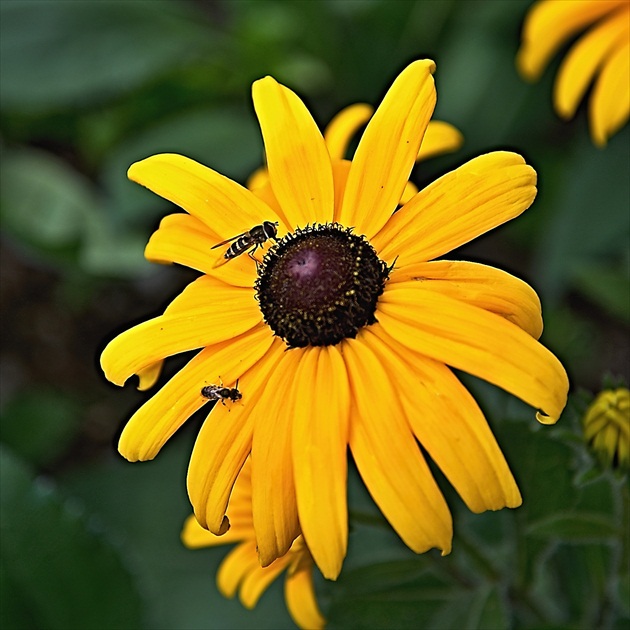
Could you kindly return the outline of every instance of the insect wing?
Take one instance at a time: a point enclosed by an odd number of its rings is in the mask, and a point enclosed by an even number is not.
[[[212,246],[211,249],[214,249],[226,244],[239,238],[249,234],[249,231],[246,231],[223,241]]]

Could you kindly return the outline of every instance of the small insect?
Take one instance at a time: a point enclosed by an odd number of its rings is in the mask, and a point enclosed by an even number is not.
[[[238,388],[238,380],[237,380],[234,388],[225,387],[223,384],[219,385],[212,385],[206,386],[201,389],[201,395],[210,400],[220,401],[225,406],[225,400],[230,400],[234,402],[241,399],[242,395]]]
[[[244,232],[219,243],[210,248],[214,249],[235,240],[224,253],[223,260],[219,259],[215,264],[215,267],[219,266],[249,250],[248,254],[258,265],[258,262],[252,254],[269,239],[276,240],[278,222],[264,221],[262,224],[254,226],[251,230]]]

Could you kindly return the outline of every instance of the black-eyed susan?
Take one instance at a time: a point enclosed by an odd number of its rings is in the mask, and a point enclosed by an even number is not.
[[[479,407],[448,366],[468,372],[501,387],[536,408],[539,421],[555,423],[565,405],[569,381],[557,358],[537,341],[542,329],[540,302],[530,286],[504,272],[476,263],[433,260],[525,211],[536,196],[536,172],[517,154],[500,151],[480,156],[435,181],[398,209],[436,101],[432,60],[414,61],[397,77],[363,133],[352,160],[332,159],[323,137],[300,98],[269,76],[254,83],[253,98],[265,145],[269,184],[252,192],[212,170],[179,155],[156,155],[131,166],[128,176],[189,212],[167,216],[146,247],[149,260],[185,264],[204,273],[170,304],[163,315],[132,328],[111,341],[101,356],[106,377],[118,385],[173,353],[203,349],[130,419],[120,438],[119,451],[131,461],[151,459],[191,414],[208,401],[199,392],[208,383],[240,384],[241,400],[216,405],[198,433],[188,472],[188,490],[198,523],[217,535],[227,531],[226,509],[232,487],[246,459],[251,455],[253,519],[261,564],[265,567],[285,554],[301,532],[324,577],[336,578],[346,553],[348,530],[346,492],[348,447],[374,500],[406,544],[416,552],[451,549],[452,527],[450,512],[424,458],[419,441],[473,512],[517,506],[522,501],[516,483]],[[218,243],[266,222],[277,223],[277,241],[265,241],[258,265],[245,253],[227,262]]]
[[[236,543],[237,545],[222,562],[216,577],[219,590],[225,597],[232,598],[238,590],[240,602],[248,609],[254,608],[262,594],[279,575],[286,570],[285,585],[285,600],[291,617],[300,628],[314,630],[325,627],[325,620],[318,606],[313,580],[314,562],[302,536],[298,536],[287,553],[266,567],[261,567],[256,548],[256,537],[252,515],[251,467],[248,460],[243,467],[234,486],[227,511],[231,526],[226,535],[218,536],[201,527],[193,514],[186,520],[181,534],[183,543],[188,547],[194,549]]]
[[[583,418],[583,427],[584,437],[604,465],[627,470],[630,466],[630,390],[624,387],[614,389],[610,389],[600,392],[588,408]]]
[[[589,121],[593,142],[599,146],[604,146],[609,138],[626,123],[630,114],[630,0],[540,0],[530,11],[525,20],[522,37],[522,44],[517,56],[517,66],[524,77],[530,80],[537,80],[548,62],[562,45],[582,32],[587,31],[572,47],[561,65],[554,89],[554,105],[557,112],[562,118],[571,119],[587,89],[593,83],[593,88],[589,102]]]

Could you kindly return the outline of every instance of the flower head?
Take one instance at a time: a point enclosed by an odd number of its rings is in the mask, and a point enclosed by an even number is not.
[[[269,585],[285,570],[285,599],[292,618],[299,627],[315,630],[324,627],[325,621],[318,607],[313,582],[313,560],[302,536],[298,536],[287,553],[264,568],[260,566],[256,549],[256,538],[252,516],[251,465],[246,461],[235,484],[227,511],[231,525],[230,529],[224,536],[216,536],[200,526],[193,514],[186,520],[181,534],[183,543],[193,549],[233,543],[239,543],[223,561],[217,574],[217,584],[220,591],[225,597],[232,598],[238,590],[241,603],[248,608],[254,608],[260,597]]]
[[[583,426],[584,438],[605,465],[626,469],[630,468],[630,390],[622,388],[601,391],[586,411],[583,420]]]
[[[463,370],[499,386],[534,407],[541,422],[555,423],[565,405],[569,381],[559,361],[537,341],[543,328],[538,297],[528,285],[506,273],[480,264],[435,259],[525,211],[536,196],[536,172],[517,154],[500,151],[478,157],[443,176],[399,207],[436,102],[432,60],[413,62],[398,76],[364,130],[352,161],[334,157],[304,104],[294,93],[269,76],[254,83],[253,98],[265,145],[269,181],[252,192],[196,162],[177,155],[156,155],[131,166],[128,176],[188,211],[166,217],[145,250],[150,261],[181,263],[203,272],[158,316],[123,333],[109,343],[100,360],[108,379],[119,384],[172,354],[201,348],[200,352],[131,417],[120,438],[119,451],[131,461],[151,459],[189,416],[209,401],[199,392],[210,383],[240,388],[241,399],[215,405],[197,436],[188,473],[188,491],[198,522],[217,536],[228,531],[226,509],[232,487],[247,458],[251,456],[252,516],[262,566],[284,556],[301,533],[325,578],[337,577],[347,549],[347,447],[376,503],[405,543],[418,553],[435,547],[448,554],[452,537],[451,515],[418,442],[449,479],[470,509],[476,512],[520,505],[520,492],[481,410],[450,368]],[[246,241],[264,221],[278,222],[277,234],[220,265],[227,252],[215,245],[237,235]]]
[[[531,80],[536,80],[554,53],[567,41],[576,35],[587,31],[573,46],[562,63],[554,90],[554,106],[559,115],[566,119],[572,118],[589,85],[594,84],[589,104],[589,117],[592,139],[597,146],[604,146],[609,138],[626,123],[630,114],[630,0],[541,0],[532,8],[525,21],[522,38],[522,44],[517,57],[517,65],[522,75]]]

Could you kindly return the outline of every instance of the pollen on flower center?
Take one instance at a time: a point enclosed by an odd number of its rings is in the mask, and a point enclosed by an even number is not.
[[[348,337],[353,338],[362,327],[375,323],[375,311],[378,297],[382,294],[390,269],[377,255],[370,243],[362,236],[352,234],[352,229],[335,224],[308,226],[287,235],[270,249],[259,268],[259,274],[255,286],[257,299],[266,322],[275,334],[285,340],[289,347],[333,345]]]

